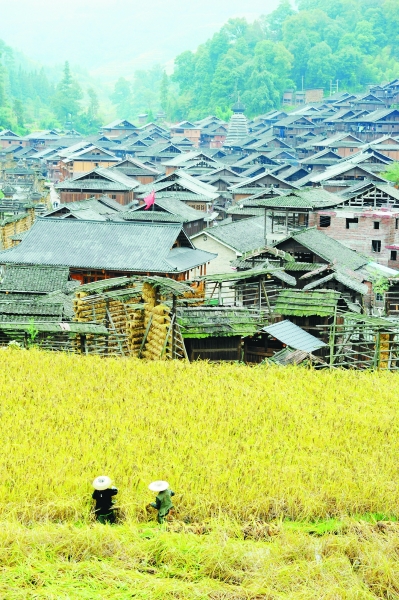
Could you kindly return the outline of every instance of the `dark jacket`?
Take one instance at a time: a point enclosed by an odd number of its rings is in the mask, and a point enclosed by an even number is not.
[[[157,495],[155,503],[151,505],[159,511],[159,516],[166,516],[173,507],[171,497],[175,495],[173,491],[169,489],[161,492]]]
[[[105,513],[111,510],[113,505],[112,499],[118,492],[117,488],[113,487],[102,491],[96,490],[93,492],[92,497],[96,502],[95,511],[101,513]]]

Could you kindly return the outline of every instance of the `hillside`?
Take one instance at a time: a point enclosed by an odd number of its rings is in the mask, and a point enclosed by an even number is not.
[[[223,118],[228,117],[231,104],[235,101],[239,91],[249,116],[259,115],[279,106],[283,91],[288,88],[323,88],[328,95],[331,81],[343,90],[362,91],[368,84],[391,80],[399,76],[399,55],[396,41],[399,34],[399,4],[394,0],[297,0],[298,10],[294,10],[289,0],[281,0],[279,7],[271,14],[249,23],[244,19],[232,19],[194,52],[186,51],[175,58],[175,70],[171,77],[158,78],[152,89],[152,97],[144,101],[141,91],[135,94],[135,84],[119,107],[127,109],[158,109],[157,101],[172,120],[198,119],[212,113]],[[154,102],[154,90],[159,93]]]

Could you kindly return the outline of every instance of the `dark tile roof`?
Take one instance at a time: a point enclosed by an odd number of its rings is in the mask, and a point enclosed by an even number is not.
[[[43,293],[52,292],[56,290],[63,290],[67,284],[69,276],[69,269],[65,267],[56,267],[32,266],[28,267],[23,265],[8,265],[5,270],[4,276],[0,286],[0,291],[17,292],[22,292]]]
[[[208,235],[219,241],[235,251],[242,253],[257,249],[265,245],[264,217],[255,217],[253,218],[248,218],[232,222],[224,225],[216,226],[206,229],[192,238],[195,242],[196,237],[202,235]],[[270,223],[268,223],[268,231],[270,231]]]
[[[292,238],[328,262],[331,263],[335,262],[355,271],[371,261],[360,254],[349,248],[340,242],[329,237],[315,228],[311,228],[292,234]],[[275,245],[279,247],[282,242],[280,242]]]
[[[0,303],[0,321],[23,321],[27,322],[32,318],[39,321],[53,320],[57,319],[61,320],[63,312],[63,305],[57,302],[42,304],[43,303],[24,301],[10,302],[2,300]]]
[[[185,263],[182,272],[214,259],[215,255],[204,251],[199,251],[193,248],[187,236],[183,233],[182,224],[172,224],[86,221],[73,219],[55,219],[38,217],[28,234],[18,246],[0,253],[0,264],[62,265],[75,268],[100,270],[160,272],[180,272],[179,264]],[[187,245],[183,262],[171,249],[178,237],[185,239]]]
[[[169,197],[160,197],[156,195],[154,210],[160,209],[178,217],[185,222],[196,221],[205,218],[205,213],[198,211],[179,199],[175,198],[173,194]],[[144,211],[141,206],[132,213],[143,212]],[[197,200],[199,197],[193,194],[191,199]],[[148,210],[144,213],[150,214],[152,210]]]

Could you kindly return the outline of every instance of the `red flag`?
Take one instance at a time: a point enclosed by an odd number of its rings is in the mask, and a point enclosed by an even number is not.
[[[146,205],[144,210],[148,210],[155,202],[155,190],[153,190],[144,200],[145,205]]]

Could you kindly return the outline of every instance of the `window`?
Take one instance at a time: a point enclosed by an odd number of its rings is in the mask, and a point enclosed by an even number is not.
[[[390,260],[392,261],[396,261],[397,259],[397,252],[396,250],[392,250],[390,254]]]
[[[379,240],[372,240],[372,251],[377,253],[381,252],[381,241]]]
[[[319,222],[319,224],[321,228],[325,228],[330,227],[331,223],[331,217],[329,216],[324,215],[320,215]]]
[[[347,218],[346,221],[346,229],[354,229],[358,227],[358,218]]]
[[[395,229],[399,229],[399,220],[397,217],[395,220]]]
[[[380,222],[373,222],[374,229],[378,230],[380,227]]]
[[[116,195],[114,194],[115,195],[111,195],[111,198],[115,200],[116,200]]]
[[[354,152],[354,149],[352,148],[350,148],[350,152]]]

